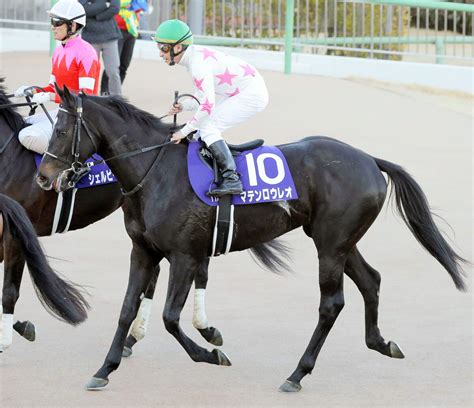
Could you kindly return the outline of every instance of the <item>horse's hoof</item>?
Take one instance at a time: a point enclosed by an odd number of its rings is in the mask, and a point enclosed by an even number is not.
[[[231,366],[232,364],[230,360],[225,353],[218,349],[214,349],[213,352],[213,353],[217,355],[218,359],[218,365],[227,366]]]
[[[34,324],[29,321],[27,321],[23,323],[25,323],[25,327],[23,332],[22,335],[25,339],[31,342],[34,342],[36,337],[35,327]]]
[[[223,338],[219,330],[213,327],[208,327],[204,329],[198,329],[198,330],[205,340],[212,344],[216,346],[222,346],[223,344]]]
[[[284,392],[299,392],[302,388],[300,384],[287,380],[279,387],[279,391]]]
[[[224,344],[224,340],[222,337],[222,336],[221,332],[214,327],[211,327],[214,331],[212,338],[209,342],[215,346],[221,346]]]
[[[406,357],[400,348],[395,342],[389,341],[388,345],[389,345],[390,350],[390,354],[392,358],[395,358],[402,359]]]
[[[95,390],[99,390],[105,387],[109,382],[107,379],[103,379],[94,377],[92,377],[90,381],[86,384],[86,390],[95,391]]]
[[[218,329],[213,327],[209,328],[214,331],[211,339],[208,341],[212,344],[216,346],[222,346],[223,344],[223,339],[222,335]]]
[[[32,342],[35,341],[35,328],[34,324],[29,321],[25,321],[23,322],[17,321],[13,326],[14,330],[18,332],[19,335]]]
[[[133,352],[132,348],[125,346],[124,347],[122,353],[122,357],[126,358],[131,356],[133,353]]]

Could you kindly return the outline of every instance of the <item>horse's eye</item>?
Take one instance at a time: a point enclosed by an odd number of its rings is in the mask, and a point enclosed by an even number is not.
[[[57,135],[58,137],[62,137],[66,136],[66,133],[68,133],[64,130],[58,130],[60,129],[56,130]]]

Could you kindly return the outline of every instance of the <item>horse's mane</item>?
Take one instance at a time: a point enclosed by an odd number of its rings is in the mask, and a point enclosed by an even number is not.
[[[21,114],[17,112],[15,108],[11,107],[6,107],[1,109],[0,110],[0,116],[2,116],[9,126],[14,132],[18,132],[27,125],[26,124]],[[0,104],[8,104],[12,102],[7,98],[5,86],[4,87],[5,78],[0,77]]]
[[[150,113],[140,109],[128,102],[127,100],[120,96],[111,96],[103,97],[86,95],[86,97],[96,103],[101,105],[105,105],[123,118],[133,120],[139,125],[144,128],[152,128],[161,132],[169,132],[170,127],[171,125],[161,121],[161,119]]]

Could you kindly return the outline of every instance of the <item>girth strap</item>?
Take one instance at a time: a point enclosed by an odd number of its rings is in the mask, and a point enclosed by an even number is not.
[[[224,195],[219,200],[219,204],[216,208],[216,221],[214,229],[213,239],[211,252],[211,256],[218,256],[222,254],[228,254],[230,250],[233,239],[234,225],[234,205],[231,203],[232,199],[232,195]]]
[[[75,196],[77,192],[77,188],[72,188],[58,194],[58,196],[53,222],[53,226],[51,231],[51,235],[54,235],[56,233],[64,233],[68,231],[70,226],[74,209],[75,200]]]

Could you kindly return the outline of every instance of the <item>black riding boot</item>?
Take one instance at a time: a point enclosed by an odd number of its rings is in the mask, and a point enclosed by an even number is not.
[[[242,184],[236,170],[236,165],[233,157],[225,141],[223,140],[219,140],[208,146],[216,161],[219,169],[223,178],[223,180],[221,184],[209,192],[209,195],[216,196],[218,197],[229,194],[239,194],[243,192]]]

